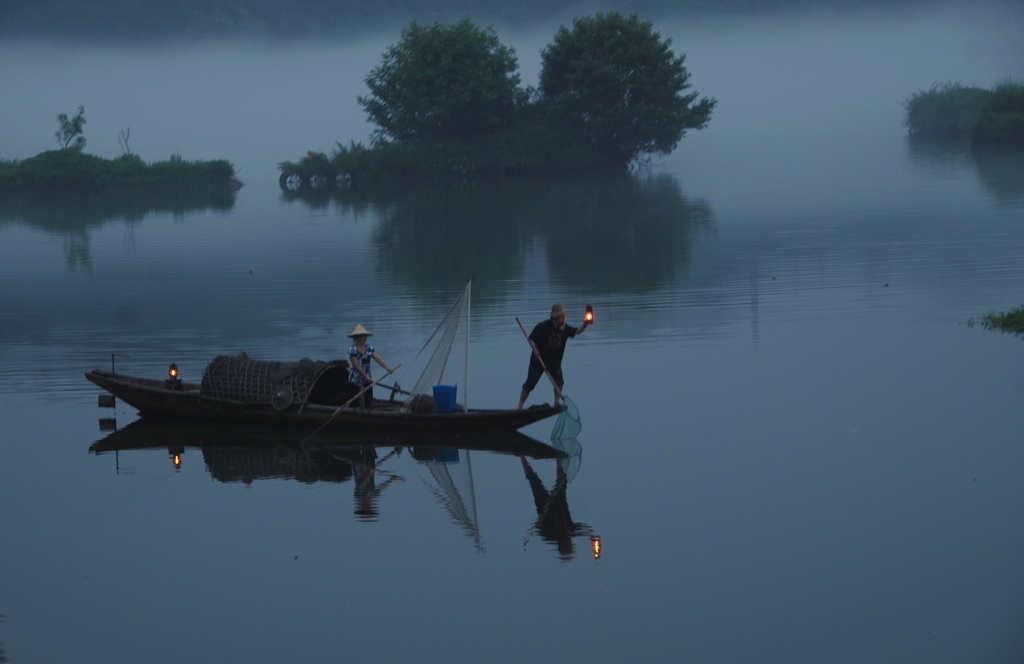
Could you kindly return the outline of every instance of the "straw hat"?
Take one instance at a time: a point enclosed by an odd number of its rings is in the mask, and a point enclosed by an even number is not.
[[[372,333],[368,330],[361,324],[357,324],[355,328],[346,336],[348,336],[353,338],[357,336],[365,336],[367,337],[372,336]]]
[[[552,306],[551,311],[551,318],[555,318],[566,314],[565,308],[560,304],[557,303]]]

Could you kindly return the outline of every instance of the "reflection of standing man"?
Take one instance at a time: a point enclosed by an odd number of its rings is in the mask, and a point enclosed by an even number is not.
[[[529,394],[536,386],[546,368],[557,385],[554,391],[554,405],[558,408],[561,404],[561,389],[564,382],[561,368],[561,364],[567,340],[583,332],[590,323],[585,319],[579,328],[565,324],[566,312],[561,304],[552,305],[550,318],[537,324],[529,335],[529,339],[533,352],[530,359],[527,379],[522,388],[517,410],[522,408]]]
[[[561,463],[557,463],[557,479],[550,492],[545,489],[540,479],[525,458],[520,456],[524,473],[531,487],[538,516],[534,526],[535,531],[545,540],[556,544],[560,555],[566,559],[572,558],[574,551],[573,536],[590,536],[591,528],[585,524],[574,522],[569,511],[566,495],[566,489],[568,481],[565,471]]]

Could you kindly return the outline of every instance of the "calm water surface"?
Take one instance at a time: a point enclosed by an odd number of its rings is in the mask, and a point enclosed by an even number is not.
[[[283,123],[274,98],[243,115],[212,73],[234,67],[237,81],[289,82],[296,96],[322,89],[293,73],[316,49],[160,52],[139,55],[1,45],[0,82],[22,85],[19,107],[0,110],[4,125],[23,128],[1,154],[18,159],[47,148],[55,113],[87,105],[89,148],[116,153],[116,129],[131,123],[142,157],[231,158],[247,183],[229,210],[92,210],[58,203],[0,206],[0,387],[6,460],[0,476],[0,645],[8,661],[377,661],[1019,662],[1024,654],[1024,440],[1024,344],[1018,339],[967,325],[970,318],[1024,304],[1024,167],[1021,157],[910,143],[902,132],[902,99],[947,78],[990,87],[1024,61],[1013,17],[981,10],[967,18],[884,17],[808,24],[706,23],[673,30],[700,92],[720,99],[713,126],[633,180],[518,184],[407,192],[365,204],[339,198],[314,205],[280,196],[273,163],[366,132],[352,98],[390,36],[368,47],[322,47],[353,66],[332,113],[313,103],[309,120]],[[382,447],[371,492],[359,479],[360,462],[317,467],[309,458],[184,447],[177,469],[167,447],[96,453],[89,446],[112,442],[97,420],[113,417],[123,437],[143,426],[129,407],[101,411],[82,373],[96,366],[157,377],[172,360],[193,380],[215,354],[242,351],[272,360],[342,356],[348,329],[362,321],[389,363],[410,363],[468,276],[475,276],[469,381],[459,388],[477,406],[514,406],[529,354],[514,318],[533,324],[558,300],[576,317],[594,304],[598,323],[569,346],[566,390],[580,407],[584,427],[565,464],[565,505],[578,528],[571,553],[541,528],[535,486],[554,492],[561,477],[557,460],[463,451],[432,463]],[[132,93],[74,76],[91,63],[114,74],[152,74]],[[211,103],[207,113],[169,121],[158,112],[183,98]],[[159,149],[143,149],[144,124],[163,122]],[[534,41],[522,38],[524,70],[535,65]],[[12,65],[17,48],[37,48],[38,57]],[[105,108],[132,108],[130,119],[111,118]],[[548,441],[548,422],[525,432]],[[601,556],[591,554],[590,535],[601,537]],[[532,400],[551,399],[543,384]]]

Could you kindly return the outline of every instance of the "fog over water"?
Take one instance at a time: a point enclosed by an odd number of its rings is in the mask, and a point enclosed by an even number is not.
[[[686,60],[694,90],[719,101],[710,124],[630,179],[582,178],[404,190],[379,199],[291,197],[278,189],[276,163],[371,134],[355,96],[399,31],[347,43],[211,43],[125,48],[0,41],[0,159],[23,159],[55,147],[56,114],[85,106],[87,153],[116,158],[120,130],[131,128],[130,149],[144,159],[228,159],[245,183],[232,205],[194,210],[0,201],[0,390],[5,463],[0,465],[0,658],[15,662],[495,662],[690,662],[1020,664],[1024,655],[1024,407],[1023,341],[966,324],[969,318],[1024,304],[1024,155],[908,141],[901,102],[940,81],[985,87],[1024,76],[1024,9],[1018,4],[963,9],[690,19],[654,23]],[[296,449],[262,448],[140,428],[134,408],[97,409],[97,389],[81,375],[116,360],[119,372],[157,377],[174,361],[190,381],[220,352],[283,360],[343,356],[352,325],[364,322],[389,363],[410,363],[468,276],[474,274],[472,359],[467,391],[481,408],[515,405],[529,354],[515,317],[534,324],[558,300],[576,317],[591,303],[598,319],[565,353],[566,390],[580,407],[584,428],[566,463],[475,451],[447,468],[471,472],[477,531],[469,534],[426,465],[407,450],[380,462],[376,496],[360,490],[343,458],[318,466]],[[603,538],[600,558],[580,536],[571,554],[538,526],[545,518],[560,477],[566,519]],[[541,51],[559,28],[555,21],[527,34],[496,27],[500,40],[517,50],[524,85],[536,85]],[[524,432],[550,441],[550,421]],[[118,432],[99,431],[98,417],[114,417]],[[543,384],[530,402],[551,400]]]
[[[85,106],[87,152],[110,158],[121,154],[118,132],[130,128],[130,149],[147,161],[163,160],[175,153],[186,159],[228,159],[246,180],[263,187],[278,161],[299,159],[308,150],[331,151],[335,142],[367,141],[371,128],[355,98],[367,91],[363,79],[400,35],[396,32],[369,36],[357,42],[292,44],[248,42],[161,45],[148,49],[79,46],[63,47],[48,43],[0,42],[0,83],[6,94],[0,109],[0,125],[9,128],[0,144],[0,158],[21,159],[55,147],[56,114]],[[794,149],[812,149],[817,141],[862,141],[861,132],[901,135],[902,100],[938,82],[955,81],[986,87],[1018,74],[1002,63],[1021,61],[1021,41],[1004,28],[1014,15],[1009,9],[981,6],[951,14],[934,10],[817,17],[698,19],[658,22],[654,28],[672,39],[675,52],[685,53],[694,91],[720,100],[708,129],[689,133],[668,161],[684,159],[706,147],[737,149],[776,136]],[[523,84],[536,86],[542,48],[550,42],[561,22],[528,34],[497,30],[500,40],[517,50]],[[757,160],[763,154],[744,152],[744,158]],[[687,172],[687,178],[701,178],[701,172]],[[794,145],[794,133],[804,139]]]
[[[130,128],[130,149],[148,161],[163,160],[176,153],[187,159],[228,159],[246,182],[259,177],[258,186],[264,186],[277,161],[299,158],[309,149],[330,150],[334,140],[366,140],[369,130],[354,97],[362,92],[362,78],[375,66],[388,42],[382,38],[358,44],[277,46],[249,43],[164,46],[148,50],[86,47],[56,48],[51,44],[3,44],[0,79],[6,90],[17,90],[17,103],[4,103],[2,121],[19,128],[2,147],[4,158],[24,158],[56,146],[53,140],[57,112],[73,114],[79,105],[85,106],[87,152],[110,158],[121,154],[118,138],[121,129]]]
[[[914,13],[909,15],[871,13],[865,16],[771,22],[757,19],[722,27],[718,22],[681,29],[674,41],[685,49],[695,89],[720,100],[708,129],[689,133],[667,163],[682,163],[687,189],[715,197],[717,206],[738,203],[738,196],[726,196],[722,186],[744,188],[743,200],[759,198],[759,205],[792,204],[794,198],[808,199],[807,192],[820,192],[819,200],[847,197],[858,200],[865,189],[900,192],[906,180],[898,163],[891,164],[892,170],[863,170],[861,161],[880,145],[898,141],[905,135],[903,101],[936,83],[951,81],[988,88],[1020,72],[1006,63],[1024,62],[1024,45],[1004,28],[1014,14],[980,8],[968,14]],[[710,151],[734,153],[739,163],[725,171],[711,170],[719,163],[707,157]],[[805,167],[798,174],[774,166],[781,152]],[[749,180],[735,181],[736,175],[752,174]],[[849,157],[834,160],[837,151]]]

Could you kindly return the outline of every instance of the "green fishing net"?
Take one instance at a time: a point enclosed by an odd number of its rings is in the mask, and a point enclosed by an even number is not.
[[[579,412],[574,402],[568,397],[563,394],[563,401],[565,408],[559,415],[552,431],[551,437],[552,441],[567,440],[575,439],[581,431],[582,427]]]

